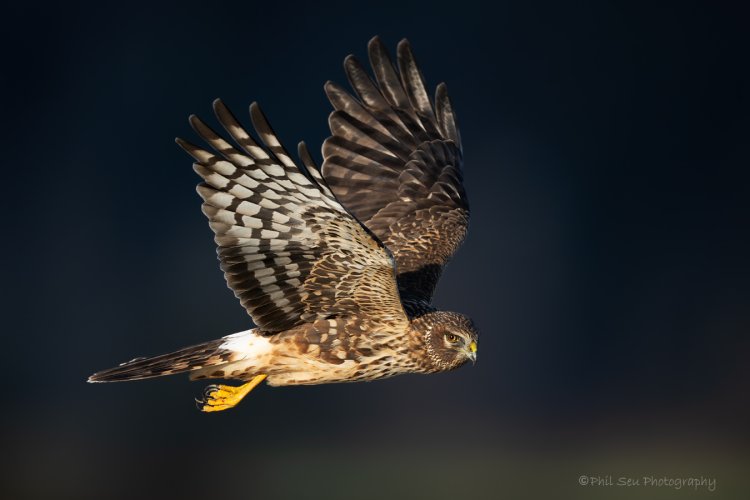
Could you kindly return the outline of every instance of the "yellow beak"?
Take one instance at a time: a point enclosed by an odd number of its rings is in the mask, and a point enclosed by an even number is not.
[[[466,353],[468,358],[474,363],[476,362],[477,354],[477,343],[473,340],[469,345],[467,350],[468,352]]]

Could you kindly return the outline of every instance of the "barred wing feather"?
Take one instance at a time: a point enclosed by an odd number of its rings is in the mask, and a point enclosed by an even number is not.
[[[454,113],[444,84],[438,85],[433,106],[407,40],[398,44],[397,71],[380,41],[376,36],[368,45],[370,61],[375,78],[374,82],[353,55],[346,58],[344,65],[354,96],[332,82],[326,84],[325,89],[334,110],[328,119],[332,134],[323,145],[323,176],[338,200],[388,247],[396,260],[399,290],[407,311],[414,315],[429,305],[443,267],[461,244],[467,230],[469,215],[468,199],[463,187],[461,144]]]
[[[178,144],[195,159],[194,170],[205,180],[196,188],[204,201],[202,208],[215,235],[221,266],[228,284],[259,328],[270,333],[282,331],[319,319],[356,316],[371,326],[389,324],[405,327],[407,319],[397,291],[393,260],[384,245],[346,211],[332,194],[309,155],[302,158],[306,166],[298,167],[280,143],[257,104],[253,103],[250,108],[251,119],[261,144],[247,132],[221,101],[214,102],[215,115],[237,146],[228,142],[197,117],[191,116],[190,121],[194,129],[209,144],[214,153],[179,139]]]

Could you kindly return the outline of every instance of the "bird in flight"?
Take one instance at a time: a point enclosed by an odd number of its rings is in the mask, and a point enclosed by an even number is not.
[[[92,375],[88,382],[116,382],[189,372],[191,379],[235,379],[244,385],[208,385],[198,403],[200,410],[211,413],[233,407],[263,380],[273,386],[369,381],[407,373],[432,373],[451,370],[476,359],[478,333],[469,317],[435,309],[430,303],[442,269],[463,241],[469,220],[469,205],[462,181],[462,149],[454,112],[444,83],[437,85],[433,104],[407,40],[399,42],[395,67],[382,43],[376,36],[367,45],[374,81],[356,58],[348,55],[343,65],[354,94],[329,81],[324,88],[334,110],[329,117],[331,135],[322,145],[323,167],[317,167],[303,142],[298,145],[298,164],[280,143],[257,103],[250,104],[250,117],[259,141],[248,133],[220,99],[213,102],[216,117],[233,143],[222,137],[194,115],[189,118],[193,128],[209,147],[200,147],[178,138],[177,143],[195,160],[194,169],[203,180],[197,188],[218,248],[218,256],[227,282],[257,327],[159,356],[136,359]]]

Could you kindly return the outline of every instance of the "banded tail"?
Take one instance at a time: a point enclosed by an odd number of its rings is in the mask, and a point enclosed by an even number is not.
[[[188,372],[211,366],[221,365],[231,361],[232,352],[221,348],[222,344],[227,341],[223,338],[184,348],[174,352],[147,358],[137,358],[112,368],[95,373],[88,378],[88,382],[93,383],[138,380]]]

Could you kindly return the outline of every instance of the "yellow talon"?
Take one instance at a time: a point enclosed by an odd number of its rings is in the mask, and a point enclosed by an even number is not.
[[[240,386],[216,385],[208,386],[204,391],[204,401],[198,401],[200,411],[205,412],[213,412],[226,410],[235,406],[248,394],[268,376],[264,374],[256,376],[250,381]]]

